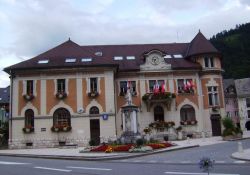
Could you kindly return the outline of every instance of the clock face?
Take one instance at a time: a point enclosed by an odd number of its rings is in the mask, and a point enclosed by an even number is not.
[[[153,56],[151,59],[151,63],[155,65],[159,64],[160,60],[158,56]]]

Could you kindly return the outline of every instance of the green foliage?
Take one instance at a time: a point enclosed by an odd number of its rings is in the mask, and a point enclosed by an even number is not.
[[[228,31],[224,31],[217,34],[210,39],[211,43],[223,54],[222,66],[225,71],[223,75],[225,79],[226,78],[232,78],[236,79],[241,78],[245,78],[250,77],[250,71],[249,73],[250,65],[250,23],[240,25],[236,25],[236,28]]]
[[[234,129],[235,127],[233,122],[231,118],[227,117],[226,116],[223,120],[222,118],[223,127],[224,125],[225,129]]]
[[[95,146],[96,144],[95,140],[91,139],[89,141],[89,145],[91,146]]]
[[[235,134],[241,133],[242,135],[242,130],[240,128],[236,127],[235,126],[231,118],[227,117],[226,117],[222,119],[222,123],[225,129],[223,131],[222,135],[224,136],[237,135]]]
[[[137,139],[136,142],[137,147],[141,147],[144,143],[144,140],[140,138],[141,139]]]

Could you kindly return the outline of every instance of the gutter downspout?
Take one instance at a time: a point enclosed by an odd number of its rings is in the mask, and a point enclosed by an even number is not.
[[[10,105],[9,114],[10,112],[9,117],[10,117],[9,130],[9,144],[11,143],[12,145],[12,125],[13,127],[12,121],[13,115],[12,117],[13,101],[12,99],[13,95],[13,80],[14,76],[11,71],[10,69],[10,81],[11,79],[10,88]]]

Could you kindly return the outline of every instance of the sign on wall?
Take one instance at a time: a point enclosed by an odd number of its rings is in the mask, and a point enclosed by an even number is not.
[[[108,120],[108,114],[102,114],[103,121],[104,120]]]

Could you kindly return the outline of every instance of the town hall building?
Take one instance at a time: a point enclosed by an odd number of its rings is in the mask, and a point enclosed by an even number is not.
[[[81,46],[69,39],[69,40],[35,57],[4,69],[10,76],[11,85],[10,92],[11,96],[9,121],[10,125],[9,144],[11,148],[28,146],[41,147],[54,147],[63,142],[74,143],[80,145],[88,144],[91,139],[99,143],[106,139],[121,136],[124,130],[123,108],[126,103],[127,90],[130,90],[135,111],[137,123],[133,123],[133,127],[137,129],[139,133],[143,134],[145,128],[155,121],[173,122],[175,127],[182,126],[184,131],[198,133],[205,132],[211,135],[221,135],[221,128],[220,119],[225,115],[224,108],[224,99],[222,81],[221,55],[215,47],[199,32],[190,43],[143,44],[123,45],[99,45]]]

